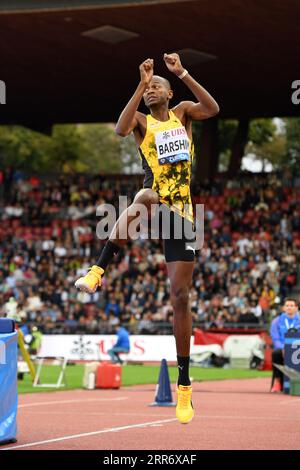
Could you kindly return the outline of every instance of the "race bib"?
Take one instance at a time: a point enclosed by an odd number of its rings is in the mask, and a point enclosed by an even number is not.
[[[176,128],[155,133],[155,140],[157,152],[159,165],[174,163],[181,161],[185,161],[190,159],[189,144],[189,139],[184,126]]]

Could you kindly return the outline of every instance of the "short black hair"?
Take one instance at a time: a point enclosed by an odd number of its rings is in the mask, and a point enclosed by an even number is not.
[[[284,304],[287,302],[294,302],[295,305],[298,306],[298,303],[296,299],[292,298],[286,298],[284,302]]]

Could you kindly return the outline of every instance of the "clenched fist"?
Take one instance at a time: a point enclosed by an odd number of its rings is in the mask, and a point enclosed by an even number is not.
[[[166,65],[170,72],[171,72],[178,76],[182,74],[184,71],[184,69],[181,63],[179,55],[176,53],[167,54],[165,53],[163,57],[164,60]]]
[[[154,63],[153,59],[148,58],[148,59],[143,62],[139,67],[140,73],[141,82],[146,85],[148,85],[153,77]]]

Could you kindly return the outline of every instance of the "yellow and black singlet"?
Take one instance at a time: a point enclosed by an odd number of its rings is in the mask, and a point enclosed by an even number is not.
[[[139,148],[139,152],[142,160],[142,165],[145,173],[144,188],[150,188],[154,190],[158,193],[160,202],[169,206],[171,210],[177,213],[183,217],[193,222],[193,211],[190,190],[191,169],[194,153],[193,143],[189,138],[183,125],[178,117],[170,109],[168,121],[163,122],[157,120],[150,115],[146,116],[147,122],[146,134]]]

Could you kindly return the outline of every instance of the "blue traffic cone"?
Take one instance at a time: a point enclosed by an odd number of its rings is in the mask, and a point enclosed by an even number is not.
[[[176,406],[176,403],[173,402],[168,369],[167,363],[164,358],[161,363],[159,378],[156,388],[155,401],[149,406]]]

